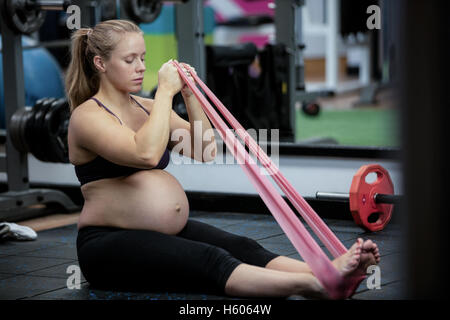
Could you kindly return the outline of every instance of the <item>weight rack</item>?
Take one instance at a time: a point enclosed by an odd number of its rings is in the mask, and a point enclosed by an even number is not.
[[[50,207],[35,206],[45,204],[55,204],[60,206],[69,213],[80,209],[66,194],[58,190],[50,189],[31,189],[29,181],[28,158],[28,154],[18,151],[13,145],[8,132],[9,121],[16,110],[25,106],[25,97],[24,74],[21,34],[14,32],[5,21],[4,17],[0,15],[0,23],[2,38],[2,45],[4,81],[4,98],[6,126],[6,135],[5,152],[0,153],[0,172],[5,172],[7,175],[7,183],[8,191],[0,194],[0,221],[16,221],[44,215],[49,213]]]

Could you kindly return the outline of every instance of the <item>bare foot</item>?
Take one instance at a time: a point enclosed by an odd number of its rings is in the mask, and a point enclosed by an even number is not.
[[[332,263],[336,269],[340,272],[344,279],[339,290],[340,292],[337,296],[334,292],[332,299],[344,299],[353,295],[361,282],[366,276],[367,268],[371,265],[378,264],[380,260],[380,254],[377,245],[370,240],[364,241],[360,238],[358,238],[351,248],[346,253],[332,261]],[[299,293],[304,297],[316,299],[329,299],[330,297],[327,292],[318,280],[312,275],[309,277],[304,275],[305,282],[302,287],[303,292]]]
[[[341,256],[335,259],[332,263],[335,267],[344,277],[353,273],[357,269],[360,264],[362,249],[363,245],[363,241],[360,237],[347,252]]]
[[[364,261],[371,262],[371,264],[377,264],[380,262],[381,258],[379,251],[379,250],[376,244],[370,240],[368,240],[363,243],[362,250],[362,260]],[[370,253],[371,254],[373,255],[371,257]]]
[[[380,261],[380,255],[379,250],[376,244],[370,240],[366,240],[364,243],[360,237],[355,244],[344,254],[336,259],[332,262],[338,271],[340,271],[343,276],[364,275],[366,274],[367,268],[371,265],[377,265]]]
[[[366,276],[367,268],[371,265],[379,264],[380,259],[380,255],[377,245],[370,240],[364,241],[360,237],[353,246],[344,254],[336,259],[332,262],[338,271],[343,275],[344,279],[342,286],[342,294],[339,298],[347,298],[353,295],[360,283]]]
[[[371,240],[364,241],[360,237],[347,252],[341,256],[335,259],[332,263],[345,279],[342,294],[339,298],[347,298],[353,295],[359,284],[365,277],[367,269],[370,265],[377,264],[380,260],[380,256],[378,248]],[[330,299],[330,298],[327,292],[315,276],[306,277],[305,276],[306,283],[302,286],[305,291],[300,294],[306,298],[319,299]]]

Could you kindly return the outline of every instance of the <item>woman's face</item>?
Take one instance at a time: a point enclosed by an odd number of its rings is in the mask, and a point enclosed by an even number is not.
[[[111,55],[110,59],[105,62],[106,77],[117,89],[128,92],[137,92],[141,90],[145,69],[145,42],[143,36],[138,33],[131,33],[131,32],[123,35],[120,41]]]

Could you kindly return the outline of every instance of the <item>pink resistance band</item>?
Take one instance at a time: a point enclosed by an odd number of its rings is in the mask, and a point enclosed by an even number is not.
[[[275,188],[266,177],[259,172],[259,168],[242,145],[193,82],[187,76],[177,61],[172,61],[181,77],[197,98],[206,114],[211,121],[228,148],[258,192],[264,202],[288,238],[327,291],[331,299],[340,299],[350,297],[366,275],[361,275],[350,277],[343,277],[331,262]],[[219,100],[192,70],[187,65],[182,64],[213,102],[253,153],[258,158],[302,216],[333,256],[337,257],[347,252],[345,247],[303,198],[296,191],[266,154]]]

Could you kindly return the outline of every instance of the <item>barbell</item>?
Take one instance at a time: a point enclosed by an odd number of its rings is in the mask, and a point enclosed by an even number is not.
[[[43,98],[38,100],[32,108],[27,106],[19,109],[12,115],[8,128],[12,143],[16,149],[24,153],[29,152],[39,160],[46,162],[50,162],[69,163],[67,136],[70,117],[70,111],[68,102],[66,98]]]
[[[52,10],[65,11],[73,2],[69,0],[0,0],[0,11],[3,15],[10,28],[19,33],[29,35],[38,30],[42,26],[45,21],[46,15],[46,11]],[[137,24],[144,23],[151,23],[160,15],[163,5],[163,0],[127,0],[123,1],[119,4],[115,0],[98,1],[102,14],[102,20],[116,19],[119,5],[121,10]],[[182,3],[186,2],[189,0],[175,0],[169,2]]]
[[[402,202],[402,197],[394,194],[394,186],[387,170],[378,164],[369,164],[361,167],[353,177],[349,193],[325,192],[316,192],[316,199],[321,200],[330,200],[345,201],[350,203],[350,210],[355,223],[359,226],[369,231],[379,231],[384,229],[391,219],[394,205]],[[372,173],[376,173],[376,180],[372,182],[367,181],[367,176]]]
[[[46,17],[46,11],[53,10],[66,10],[69,5],[70,7],[71,1],[69,0],[0,0],[0,10],[3,14],[4,17],[10,28],[21,34],[27,34],[29,35],[38,30],[44,22]]]

